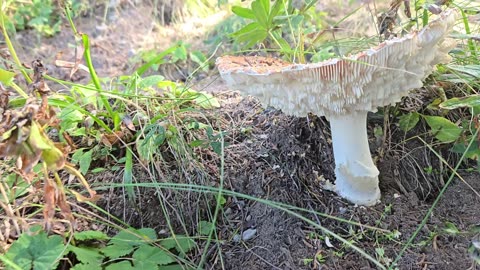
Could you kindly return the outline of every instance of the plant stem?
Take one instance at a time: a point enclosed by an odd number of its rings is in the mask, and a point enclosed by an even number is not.
[[[26,69],[22,68],[22,64],[19,59],[7,32],[7,30],[5,26],[4,18],[5,14],[3,8],[4,1],[0,0],[0,22],[2,30],[5,40],[6,43],[10,53],[20,71],[29,85],[30,84],[32,83],[32,80],[25,70]]]

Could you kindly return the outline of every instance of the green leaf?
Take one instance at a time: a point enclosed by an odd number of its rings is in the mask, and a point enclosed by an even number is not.
[[[191,60],[195,63],[199,65],[204,72],[208,72],[209,68],[207,57],[201,52],[199,51],[194,51],[189,54]]]
[[[171,265],[163,266],[162,265],[161,270],[194,270],[195,268],[189,266],[183,265],[184,266],[177,264],[173,264]]]
[[[256,22],[251,22],[253,23],[247,24],[247,25],[243,27],[239,30],[231,34],[232,37],[237,38],[241,36],[243,36],[252,32],[253,31],[258,29],[262,27]],[[241,42],[243,41],[238,41]]]
[[[5,86],[9,86],[11,82],[12,82],[15,75],[15,73],[8,71],[4,69],[0,68],[0,82],[4,84]]]
[[[445,224],[445,228],[442,230],[448,234],[455,235],[456,235],[460,233],[460,231],[456,226],[456,225],[450,222],[446,222]]]
[[[130,245],[127,243],[119,243],[121,242],[109,245],[108,245],[100,251],[105,255],[105,256],[110,258],[113,259],[119,258],[123,256],[125,256],[133,252],[135,248],[135,246]]]
[[[153,75],[141,79],[138,86],[140,87],[138,88],[144,89],[149,87],[156,86],[165,79],[164,76],[160,75]]]
[[[175,62],[179,60],[186,60],[187,58],[187,50],[185,46],[186,45],[180,44],[173,53],[172,63],[173,62]]]
[[[122,262],[113,263],[109,265],[104,269],[106,270],[135,270],[138,268],[133,267],[130,261],[120,261]]]
[[[42,230],[40,226],[31,227],[30,233],[23,233],[11,246],[5,256],[8,259],[19,266],[23,269],[47,270],[56,269],[60,259],[63,257],[65,250],[62,237],[55,235],[48,237],[46,233]]]
[[[92,159],[93,149],[89,149],[88,151],[84,152],[85,148],[81,148],[77,150],[76,150],[74,154],[72,156],[72,162],[75,164],[79,164],[79,169],[81,173],[85,175],[90,167]]]
[[[198,234],[205,236],[208,236],[210,233],[214,228],[214,224],[210,222],[206,221],[200,221],[198,225],[197,231],[198,229]]]
[[[84,264],[87,264],[100,265],[103,259],[104,259],[104,255],[100,254],[99,250],[95,248],[85,247],[78,247],[69,245],[68,250],[74,253],[78,261],[79,261]]]
[[[245,34],[240,35],[236,37],[237,42],[242,43],[246,43],[246,47],[248,48],[253,46],[264,41],[267,38],[268,34],[267,30],[261,28],[257,28]]]
[[[460,154],[464,154],[465,152],[465,157],[469,159],[476,160],[480,160],[480,147],[478,141],[474,141],[467,150],[468,143],[463,142],[455,143],[453,147],[449,150],[452,152]],[[471,138],[467,138],[467,142],[472,139]]]
[[[179,253],[184,254],[194,248],[196,244],[191,238],[184,235],[175,235],[175,237],[165,239],[160,242],[161,246],[162,246],[167,249],[175,248]]]
[[[251,3],[251,10],[252,10],[256,20],[264,29],[268,29],[271,27],[268,23],[269,6],[270,0],[255,0],[255,1]]]
[[[138,230],[132,229],[125,230],[121,231],[109,241],[109,244],[104,248],[100,251],[105,255],[110,258],[118,258],[124,256],[133,252],[137,246],[145,245],[148,242],[156,240],[157,236],[154,230],[150,228],[143,228]]]
[[[448,142],[452,142],[459,138],[460,134],[462,133],[462,129],[447,119],[443,117],[437,116],[424,116],[425,120],[432,130],[432,134],[440,141],[445,143]]]
[[[273,22],[273,20],[282,10],[282,9],[285,5],[285,0],[276,0],[270,12],[268,19],[268,23],[270,26]]]
[[[132,257],[133,259],[133,263],[136,269],[146,269],[144,270],[152,269],[156,269],[158,265],[165,265],[176,261],[170,255],[160,248],[147,245],[145,245],[138,248],[135,252]]]
[[[410,112],[399,117],[399,128],[405,132],[411,131],[410,130],[415,127],[418,122],[420,118],[420,115],[416,112]]]
[[[243,17],[241,18],[251,19],[255,19],[255,15],[254,15],[252,10],[250,9],[238,6],[233,6],[232,8],[232,12],[238,16]]]
[[[469,95],[471,96],[460,98],[452,98],[447,100],[438,105],[442,108],[451,110],[463,107],[471,107],[469,108],[480,106],[480,95]]]
[[[72,267],[70,270],[102,270],[102,266],[101,268],[100,264],[84,263],[79,263]]]
[[[205,109],[219,108],[220,106],[220,104],[216,98],[212,95],[208,93],[198,93],[198,94],[194,100],[195,103]]]
[[[280,46],[280,49],[282,53],[287,53],[292,51],[291,46],[290,48],[290,44],[288,44],[288,43],[284,38],[280,37],[278,38],[277,39],[277,40]]]
[[[95,240],[106,240],[110,238],[104,233],[100,231],[96,231],[88,230],[90,231],[86,231],[78,232],[74,233],[74,239],[78,241]]]

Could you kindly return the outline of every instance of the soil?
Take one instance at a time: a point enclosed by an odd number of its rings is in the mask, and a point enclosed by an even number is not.
[[[226,133],[224,188],[258,198],[279,202],[389,231],[389,233],[350,224],[310,212],[301,214],[309,220],[347,239],[387,266],[393,260],[419,225],[448,179],[446,174],[424,172],[427,167],[439,168],[439,159],[418,140],[405,140],[405,135],[393,124],[386,129],[386,141],[373,135],[373,128],[383,124],[383,116],[374,113],[368,118],[372,152],[380,171],[382,198],[381,203],[369,208],[349,204],[325,188],[329,182],[334,182],[334,164],[328,122],[323,118],[312,115],[301,118],[288,116],[273,108],[263,108],[256,100],[231,91],[220,81],[217,74],[212,75],[192,87],[213,92],[222,104],[222,108],[203,112],[215,127],[221,127]],[[217,233],[221,244],[211,245],[206,269],[230,269],[376,269],[374,265],[364,257],[313,225],[280,209],[237,196],[227,196],[217,226]],[[398,263],[399,269],[475,269],[467,250],[476,233],[468,233],[480,223],[480,173],[460,170],[461,178],[455,177],[428,218],[426,224]],[[214,196],[192,192],[138,188],[135,204],[128,202],[123,190],[111,190],[102,194],[101,206],[134,227],[150,227],[166,237],[172,232],[194,234],[199,221],[211,218]],[[77,20],[77,27],[92,37],[94,63],[100,76],[116,76],[130,72],[134,66],[127,60],[142,48],[155,47],[146,37],[156,31],[147,14],[148,7],[118,9],[113,20],[103,26],[101,18],[84,17]],[[179,164],[168,154],[163,161],[147,170],[138,164],[135,176],[137,182],[147,182],[157,178],[162,182],[173,181],[219,187],[220,161],[219,155],[208,149],[197,149],[194,155],[193,165]],[[22,59],[42,59],[50,69],[50,75],[69,80],[69,71],[54,66],[54,59],[59,58],[73,61],[75,52],[68,46],[75,43],[67,27],[61,33],[49,39],[39,38],[31,32],[18,33],[15,41],[22,49],[19,53]],[[122,175],[111,172],[89,177],[92,183],[122,182]],[[455,225],[461,233],[454,234],[444,231],[449,221]],[[88,81],[87,74],[78,71],[72,81]],[[203,251],[201,246],[190,255],[189,260],[195,261]],[[238,240],[244,231],[255,232],[251,239]],[[172,221],[167,225],[166,215]]]

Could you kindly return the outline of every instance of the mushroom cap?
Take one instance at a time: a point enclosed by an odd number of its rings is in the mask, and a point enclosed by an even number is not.
[[[401,38],[396,38],[386,41],[375,47],[348,57],[331,59],[320,63],[306,64],[295,64],[272,58],[253,56],[224,56],[217,59],[216,64],[222,77],[229,86],[245,94],[257,97],[263,104],[273,106],[288,114],[302,116],[311,112],[320,115],[331,116],[352,114],[358,111],[376,111],[377,107],[387,105],[398,101],[412,89],[422,87],[422,81],[432,72],[435,65],[441,63],[447,63],[450,59],[448,53],[456,44],[445,37],[453,27],[455,20],[455,11],[447,10],[439,15],[438,19],[432,21],[423,29],[409,34]]]

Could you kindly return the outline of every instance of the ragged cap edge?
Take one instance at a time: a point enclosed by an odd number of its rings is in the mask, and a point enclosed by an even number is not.
[[[312,112],[318,115],[333,115],[348,114],[358,111],[375,111],[377,107],[387,105],[398,101],[412,89],[423,86],[422,80],[430,74],[436,64],[449,62],[450,58],[448,53],[456,44],[450,40],[445,40],[447,33],[452,29],[456,15],[453,10],[448,10],[440,14],[439,18],[429,23],[425,28],[402,37],[388,40],[375,47],[346,58],[335,58],[320,63],[308,64],[292,64],[278,59],[253,56],[226,56],[218,58],[216,63],[221,75],[230,86],[247,94],[258,97],[263,103],[283,110],[286,114],[303,115]]]

